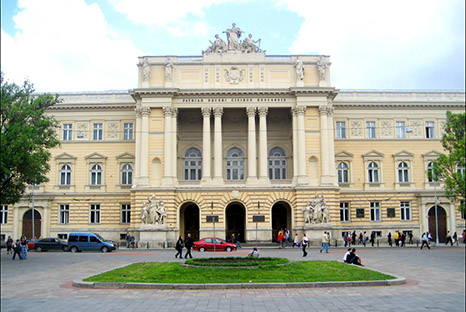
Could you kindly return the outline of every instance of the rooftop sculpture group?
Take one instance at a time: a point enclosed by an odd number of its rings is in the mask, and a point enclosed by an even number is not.
[[[264,53],[265,50],[260,49],[260,45],[261,39],[255,40],[252,39],[252,35],[250,33],[242,42],[240,39],[241,35],[245,32],[243,31],[233,23],[231,28],[224,31],[223,33],[226,33],[227,37],[227,43],[216,33],[214,42],[210,41],[211,45],[207,49],[203,51],[204,54],[217,53],[224,53],[230,51],[238,51],[244,53]]]

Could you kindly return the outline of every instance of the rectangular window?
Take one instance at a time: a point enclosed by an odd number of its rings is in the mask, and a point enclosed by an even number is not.
[[[340,202],[340,221],[343,222],[347,222],[351,221],[349,219],[350,214],[349,213],[349,203],[347,202]]]
[[[72,140],[72,124],[63,124],[63,138],[62,136],[63,141],[68,141]]]
[[[346,131],[345,122],[343,121],[337,121],[336,124],[336,138],[346,138]]]
[[[435,125],[434,121],[426,121],[425,124],[425,130],[426,138],[435,138]]]
[[[379,202],[372,202],[370,203],[371,215],[371,221],[373,221],[377,222],[381,221],[380,216],[380,206]]]
[[[376,138],[376,128],[375,121],[366,121],[366,137],[369,138]]]
[[[124,123],[124,140],[133,140],[133,123]]]
[[[100,224],[100,205],[98,204],[94,204],[90,206],[90,223],[93,224]]]
[[[123,224],[127,224],[131,223],[131,205],[127,204],[122,204],[121,207],[121,223]]]
[[[6,205],[1,205],[1,212],[0,210],[1,215],[0,216],[1,220],[1,224],[7,224],[8,218],[8,206]]]
[[[396,121],[396,138],[406,138],[406,133],[405,122],[403,121]]]
[[[404,221],[409,221],[411,220],[410,207],[410,202],[400,202],[400,208],[401,220]]]
[[[94,126],[93,133],[93,140],[103,140],[103,124],[101,123],[96,123],[92,126]]]
[[[67,204],[61,204],[59,210],[59,223],[62,224],[69,224],[69,205]]]

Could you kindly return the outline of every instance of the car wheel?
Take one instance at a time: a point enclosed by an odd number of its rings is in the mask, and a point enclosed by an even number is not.
[[[108,247],[104,246],[103,248],[102,246],[101,252],[103,253],[107,253],[109,251]]]
[[[200,247],[199,250],[200,252],[204,252],[207,250],[203,247]]]
[[[71,247],[70,251],[73,253],[77,252],[78,250],[76,246],[72,246],[74,247]]]
[[[43,251],[42,250],[42,248],[40,247],[36,247],[36,251],[39,252]]]
[[[232,250],[232,248],[228,246],[227,248],[226,246],[226,251],[229,252],[233,251]]]
[[[65,246],[63,246],[62,249],[64,252],[67,251],[67,247]]]

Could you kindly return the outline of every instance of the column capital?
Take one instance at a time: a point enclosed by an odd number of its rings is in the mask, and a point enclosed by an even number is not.
[[[136,109],[137,110],[136,113],[140,115],[138,116],[146,117],[150,116],[151,109],[148,107],[141,107]]]
[[[259,107],[258,109],[258,113],[260,117],[264,117],[267,116],[268,112],[268,107]]]
[[[321,105],[318,110],[320,115],[322,116],[323,115],[328,115],[329,113],[329,107],[326,105]]]
[[[178,109],[173,107],[165,106],[167,107],[163,107],[162,109],[165,117],[176,117],[178,112]]]
[[[332,106],[328,106],[328,113],[329,117],[332,117],[334,113],[334,107]]]
[[[248,116],[249,117],[255,117],[256,111],[256,107],[248,107],[246,108],[246,112]]]
[[[202,107],[201,110],[202,116],[205,117],[210,117],[212,113],[212,108],[210,107]]]
[[[300,116],[304,116],[304,115],[306,111],[306,106],[302,105],[298,105],[293,108],[292,109],[293,113],[297,116],[302,115]]]
[[[219,117],[221,117],[223,114],[223,108],[221,107],[216,107],[213,109],[214,115],[214,116]]]

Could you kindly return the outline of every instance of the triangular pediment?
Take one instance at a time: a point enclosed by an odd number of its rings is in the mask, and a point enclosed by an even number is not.
[[[384,155],[384,154],[375,150],[372,150],[364,154],[361,155],[364,157],[383,157]]]
[[[65,152],[63,153],[62,153],[54,157],[56,159],[66,160],[67,159],[76,159],[77,157]]]
[[[121,160],[134,160],[135,158],[136,157],[132,154],[126,152],[121,154],[120,154],[116,156],[116,159]]]
[[[393,157],[398,157],[396,158],[404,157],[408,157],[412,158],[414,155],[414,154],[408,151],[404,150],[401,151],[397,153],[393,154]]]
[[[437,157],[441,155],[442,153],[439,152],[434,150],[432,150],[423,154],[424,157]]]
[[[95,152],[93,153],[84,157],[87,159],[105,159],[108,157],[106,156],[105,156],[99,153]]]
[[[343,150],[344,151],[340,151],[335,154],[335,157],[346,158],[351,158],[355,155],[347,151]]]

